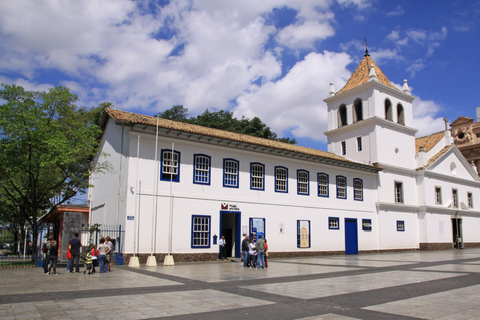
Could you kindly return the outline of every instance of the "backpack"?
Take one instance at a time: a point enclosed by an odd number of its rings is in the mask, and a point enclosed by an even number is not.
[[[46,246],[47,244],[48,243],[44,243],[41,248],[42,253],[47,253],[48,250]]]

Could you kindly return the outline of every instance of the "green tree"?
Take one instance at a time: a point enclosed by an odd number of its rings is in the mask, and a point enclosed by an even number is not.
[[[110,104],[104,103],[98,107],[89,109],[76,106],[77,96],[70,93],[69,89],[64,87],[55,87],[46,92],[25,91],[21,86],[1,84],[0,94],[0,125],[0,202],[3,208],[0,212],[3,222],[8,222],[23,226],[27,222],[31,225],[36,226],[37,217],[56,206],[64,203],[79,193],[84,193],[88,185],[89,174],[93,169],[91,165],[98,149],[100,130],[98,126],[101,111]],[[106,166],[106,163],[101,163],[99,167]]]
[[[292,144],[296,144],[297,143],[295,139],[285,138],[278,138],[276,133],[272,132],[270,128],[257,117],[250,119],[243,117],[240,120],[234,117],[232,112],[222,110],[215,112],[211,112],[207,109],[201,114],[196,117],[188,117],[188,109],[183,107],[182,105],[175,105],[172,108],[158,114],[159,117],[166,119],[189,123],[217,129],[245,134]]]
[[[188,109],[183,107],[182,105],[176,105],[171,108],[163,112],[161,112],[157,114],[160,118],[177,121],[183,122],[187,119],[188,115]]]

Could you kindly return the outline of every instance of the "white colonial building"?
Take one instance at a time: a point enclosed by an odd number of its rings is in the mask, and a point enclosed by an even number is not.
[[[402,91],[394,87],[367,53],[344,88],[335,93],[332,85],[330,95],[325,101],[328,106],[328,152],[264,139],[106,108],[102,122],[103,132],[101,150],[114,169],[110,172],[92,175],[89,196],[91,206],[90,223],[121,225],[125,232],[121,251],[128,257],[135,253],[144,261],[147,256],[155,255],[162,261],[165,254],[170,253],[179,261],[216,259],[219,250],[216,239],[226,236],[228,255],[239,257],[242,235],[262,235],[269,241],[269,257],[390,251],[394,250],[447,249],[458,245],[460,237],[466,246],[480,246],[480,178],[453,144],[448,131],[417,139],[413,125],[412,97],[406,83]]]

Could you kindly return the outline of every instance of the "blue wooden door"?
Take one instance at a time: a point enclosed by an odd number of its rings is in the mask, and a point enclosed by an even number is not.
[[[345,254],[349,255],[350,254],[358,254],[358,238],[357,219],[352,219],[346,218],[345,221]]]

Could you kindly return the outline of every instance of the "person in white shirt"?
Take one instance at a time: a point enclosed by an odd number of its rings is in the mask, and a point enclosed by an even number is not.
[[[220,251],[220,259],[223,260],[226,258],[226,241],[224,236],[223,235],[219,241]]]

